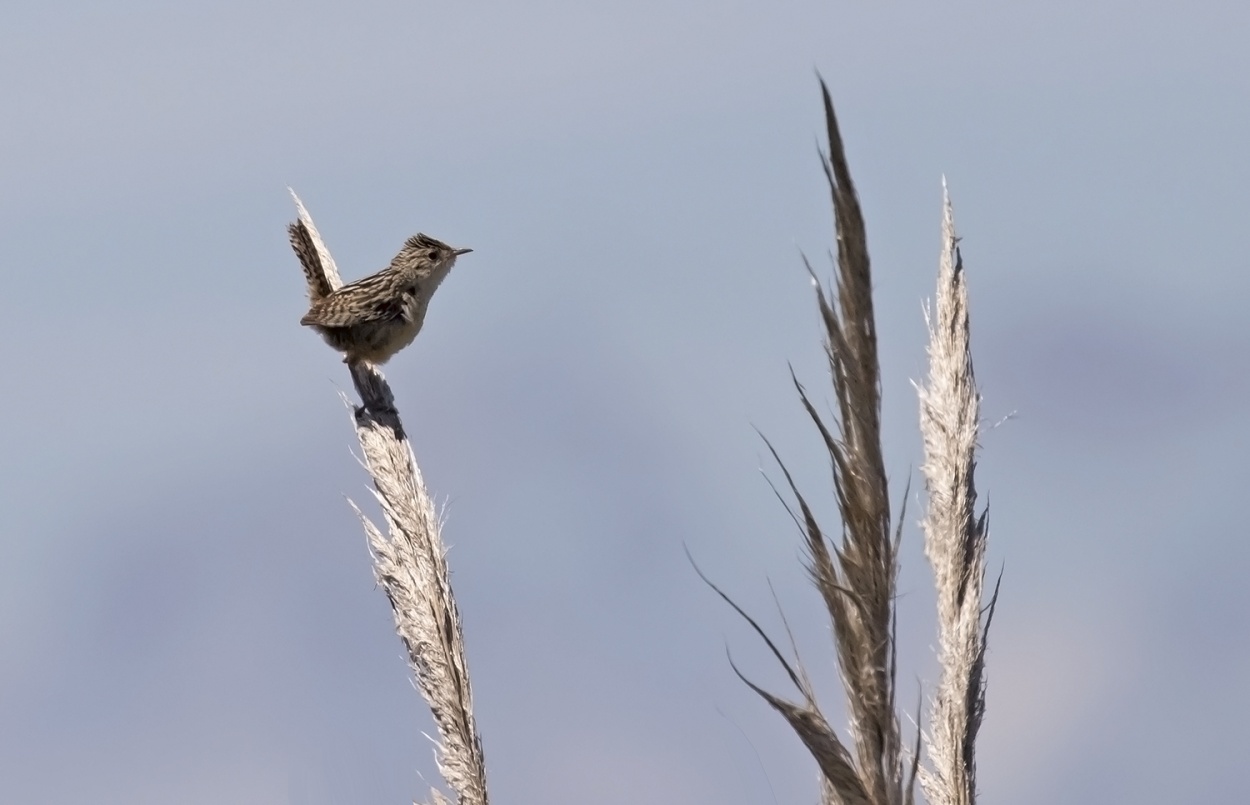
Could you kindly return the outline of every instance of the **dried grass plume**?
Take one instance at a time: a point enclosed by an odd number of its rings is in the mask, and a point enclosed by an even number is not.
[[[919,780],[931,805],[972,805],[976,798],[975,740],[985,709],[984,673],[986,637],[997,598],[997,587],[983,613],[982,602],[988,531],[988,510],[976,515],[975,469],[981,400],[976,388],[971,354],[967,287],[949,195],[944,182],[942,247],[934,310],[925,313],[929,329],[929,378],[918,390],[925,458],[922,466],[929,506],[923,521],[926,554],[933,570],[937,595],[940,679],[932,702],[930,724],[924,743],[929,764],[921,770]]]
[[[891,509],[881,443],[881,385],[866,231],[830,96],[822,80],[821,84],[829,151],[821,160],[831,194],[837,246],[834,289],[827,293],[807,260],[824,332],[824,347],[836,405],[831,426],[792,373],[791,380],[831,462],[833,488],[841,520],[840,540],[826,534],[778,453],[765,441],[784,478],[789,495],[778,494],[802,534],[810,574],[830,618],[841,679],[847,698],[850,742],[844,742],[822,714],[803,666],[789,660],[752,617],[695,568],[709,585],[747,621],[782,666],[801,698],[796,703],[765,690],[736,673],[787,720],[816,760],[822,776],[821,794],[824,805],[912,805],[917,778],[931,805],[972,805],[975,801],[975,740],[984,710],[985,637],[998,591],[982,610],[987,528],[986,515],[975,516],[974,472],[980,411],[971,362],[966,288],[949,199],[945,199],[942,256],[935,313],[929,317],[929,379],[919,390],[928,509],[924,522],[925,546],[937,586],[940,681],[932,702],[929,730],[919,729],[910,752],[903,749],[896,700],[895,604],[900,530],[891,528]]]
[[[713,585],[765,641],[801,695],[801,702],[791,702],[742,679],[786,719],[816,760],[822,773],[822,801],[828,805],[912,805],[916,770],[916,751],[909,763],[904,757],[895,705],[894,599],[897,574],[898,534],[892,530],[888,486],[881,445],[880,380],[867,237],[831,98],[822,80],[821,85],[829,152],[820,156],[832,200],[837,247],[835,290],[826,293],[809,263],[825,337],[824,348],[837,406],[832,428],[792,373],[795,390],[829,457],[834,491],[842,521],[840,540],[826,534],[778,453],[765,441],[778,464],[795,506],[778,494],[803,536],[809,572],[830,618],[850,718],[848,746],[822,714],[803,669],[790,663],[753,619]]]

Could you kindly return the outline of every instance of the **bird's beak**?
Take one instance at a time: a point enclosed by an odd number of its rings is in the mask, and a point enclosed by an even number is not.
[[[474,250],[470,248],[462,248],[460,249],[456,249],[453,253],[457,256],[469,253]]]

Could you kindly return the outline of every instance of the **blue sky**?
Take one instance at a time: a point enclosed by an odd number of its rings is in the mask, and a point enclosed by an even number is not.
[[[447,529],[493,793],[498,802],[814,802],[815,766],[779,718],[731,675],[724,647],[753,678],[784,692],[784,678],[752,635],[697,581],[681,550],[687,544],[708,573],[776,629],[767,581],[775,585],[832,716],[842,713],[825,621],[799,567],[799,539],[758,470],[769,469],[754,426],[772,438],[834,526],[826,463],[788,384],[787,361],[812,390],[825,387],[813,300],[799,253],[824,266],[832,222],[815,151],[821,126],[816,70],[830,83],[868,223],[883,360],[886,447],[897,503],[920,461],[913,380],[924,374],[923,306],[936,277],[942,174],[950,182],[972,292],[973,344],[988,424],[978,485],[991,504],[991,561],[1005,573],[989,654],[988,714],[979,749],[984,801],[1232,801],[1240,792],[1250,667],[1250,556],[1239,499],[1250,440],[1245,222],[1250,211],[1250,8],[1235,2],[767,2],[293,3],[15,3],[0,30],[0,265],[0,337],[8,357],[0,457],[0,801],[33,803],[406,802],[434,780],[429,718],[411,685],[361,534],[343,497],[368,498],[339,391],[350,384],[337,356],[301,326],[304,286],[283,229],[294,213],[285,187],[299,191],[348,279],[380,269],[415,231],[474,248],[438,292],[420,339],[386,367],[429,484],[448,509]],[[932,605],[912,493],[899,602],[902,701],[934,683]]]

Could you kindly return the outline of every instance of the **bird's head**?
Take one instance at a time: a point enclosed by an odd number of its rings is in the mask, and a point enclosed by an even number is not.
[[[423,234],[418,234],[408,240],[394,262],[395,267],[404,273],[411,274],[415,280],[427,281],[431,280],[436,284],[444,278],[453,266],[458,256],[471,252],[469,248],[454,248],[438,240]]]

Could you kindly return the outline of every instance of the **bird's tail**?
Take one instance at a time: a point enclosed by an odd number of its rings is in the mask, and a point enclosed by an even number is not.
[[[334,290],[321,264],[321,259],[310,232],[302,221],[297,221],[288,225],[288,232],[291,245],[301,263],[307,282],[310,302],[314,303],[327,296]]]

